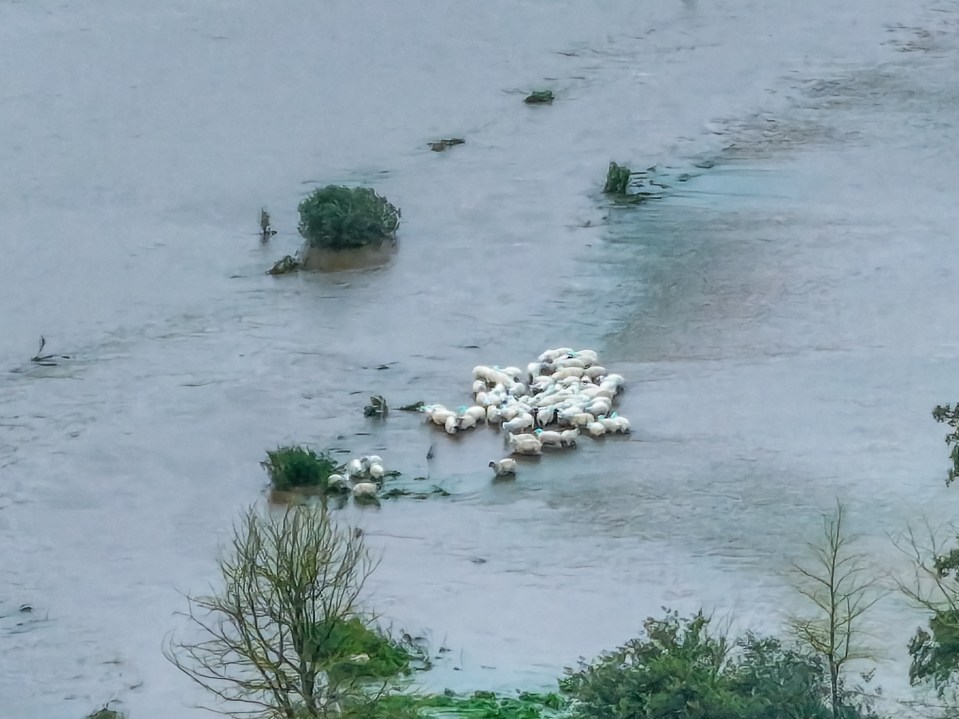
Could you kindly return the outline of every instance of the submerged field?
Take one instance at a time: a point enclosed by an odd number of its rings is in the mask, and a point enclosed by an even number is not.
[[[665,604],[688,614],[703,606],[760,630],[777,631],[797,600],[782,570],[840,498],[879,567],[898,568],[904,559],[887,538],[925,516],[934,524],[953,517],[957,490],[943,487],[947,452],[929,410],[955,397],[956,339],[951,335],[958,97],[948,78],[956,76],[958,7],[953,3],[811,3],[791,8],[692,1],[658,5],[493,3],[470,8],[293,2],[279,12],[255,4],[120,3],[0,6],[0,39],[7,50],[0,120],[6,282],[0,283],[0,577],[0,695],[9,714],[49,719],[80,716],[116,697],[135,719],[199,716],[196,693],[159,652],[188,591],[204,590],[214,578],[216,550],[245,506],[266,501],[265,451],[292,442],[379,456],[409,479],[421,475],[450,494],[341,511],[382,555],[370,599],[393,625],[451,650],[417,681],[431,690],[552,691],[563,667],[626,640]],[[619,406],[634,431],[522,466],[514,482],[492,482],[488,461],[503,455],[502,435],[484,428],[452,438],[409,412],[364,419],[363,407],[374,393],[396,406],[420,400],[458,406],[468,400],[473,365],[527,363],[546,346],[591,347],[628,382]],[[313,187],[369,183],[403,210],[396,253],[376,268],[270,278],[264,270],[299,247],[296,205]],[[878,681],[893,695],[906,687],[904,643],[920,620],[904,602],[890,596],[870,620],[883,646]],[[651,172],[663,195],[640,205],[619,205],[600,193],[610,159]],[[63,360],[51,367],[29,362],[40,334]],[[256,217],[265,205],[279,234],[261,244]],[[556,93],[549,106],[526,105],[523,97],[544,86]],[[427,143],[462,136],[465,144],[434,153]]]

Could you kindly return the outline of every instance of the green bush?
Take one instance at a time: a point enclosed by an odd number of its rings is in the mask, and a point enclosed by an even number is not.
[[[272,485],[275,489],[283,491],[298,488],[316,488],[324,492],[328,490],[328,478],[336,470],[337,464],[327,453],[318,454],[311,449],[296,445],[280,447],[273,451],[267,451],[267,459],[260,463],[268,473]]]
[[[577,670],[568,669],[560,687],[573,699],[573,715],[587,719],[835,719],[826,702],[828,695],[828,677],[819,659],[783,648],[778,640],[750,635],[732,644],[725,636],[709,633],[709,619],[700,613],[690,618],[681,618],[674,612],[661,619],[647,619],[644,635],[602,655],[590,664],[581,661]],[[847,719],[865,716],[857,707],[843,706],[838,716]]]
[[[348,249],[380,244],[386,240],[394,240],[399,224],[400,210],[370,188],[350,188],[343,186],[330,185],[316,190],[302,201],[298,207],[300,216],[299,231],[311,247],[326,249]]]

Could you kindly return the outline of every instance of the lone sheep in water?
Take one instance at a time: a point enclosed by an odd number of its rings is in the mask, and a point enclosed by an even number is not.
[[[515,460],[511,458],[506,458],[496,461],[490,461],[489,467],[493,468],[496,477],[511,476],[515,475],[517,465]]]

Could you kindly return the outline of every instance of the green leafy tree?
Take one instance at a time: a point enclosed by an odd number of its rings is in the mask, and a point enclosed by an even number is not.
[[[701,613],[684,619],[673,611],[661,619],[647,618],[642,635],[588,663],[581,661],[577,670],[569,669],[560,686],[573,700],[573,713],[583,719],[832,719],[832,711],[825,701],[828,684],[825,669],[820,659],[785,648],[778,640],[749,634],[734,643],[722,633],[709,632],[710,619]],[[855,706],[843,708],[843,719],[864,716]]]
[[[909,676],[913,685],[927,684],[935,688],[939,696],[955,703],[959,668],[959,549],[949,547],[936,536],[936,532],[926,524],[927,536],[922,540],[910,526],[905,541],[898,546],[913,559],[913,575],[908,581],[899,581],[899,589],[918,606],[929,613],[927,628],[919,628],[910,641],[908,648],[911,660]]]
[[[955,405],[939,405],[934,408],[932,414],[936,422],[945,423],[952,429],[945,437],[946,444],[951,447],[950,456],[953,465],[948,471],[946,482],[947,485],[951,484],[959,474],[959,402]]]

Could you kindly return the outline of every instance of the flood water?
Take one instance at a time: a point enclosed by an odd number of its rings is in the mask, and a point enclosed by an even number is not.
[[[420,683],[431,688],[550,688],[563,667],[634,635],[664,604],[688,613],[704,606],[743,625],[776,632],[800,603],[783,568],[820,529],[820,514],[843,500],[877,567],[894,570],[905,561],[888,537],[927,517],[934,524],[953,517],[959,495],[943,486],[948,453],[929,410],[955,397],[954,256],[959,149],[959,3],[948,1],[827,3],[685,2],[348,2],[227,2],[0,2],[0,207],[4,219],[0,327],[0,698],[9,716],[78,718],[113,698],[135,719],[194,718],[201,695],[163,659],[160,648],[186,605],[181,592],[204,592],[215,579],[215,551],[244,507],[264,501],[263,452],[288,441],[377,453],[407,477],[426,475],[452,496],[385,502],[379,510],[342,510],[382,556],[371,599],[385,620],[452,650]],[[383,393],[394,406],[423,399],[456,406],[467,399],[474,364],[525,364],[548,346],[594,347],[630,383],[620,406],[635,432],[522,466],[515,482],[491,483],[487,462],[503,452],[501,437],[483,428],[452,440],[399,411],[383,423],[361,417],[368,394]],[[263,270],[298,246],[296,204],[315,184],[370,183],[404,210],[397,254],[378,269],[270,278]],[[878,606],[869,623],[881,660],[878,682],[893,696],[905,692],[905,642],[920,618],[893,595]],[[611,206],[599,193],[610,159],[657,171],[665,196],[639,206]],[[256,236],[259,207],[267,206],[280,233],[264,247]],[[29,363],[42,333],[49,351],[71,356],[53,368]],[[551,86],[558,98],[551,107],[526,107],[524,92]],[[455,135],[468,143],[438,155],[426,143]]]

